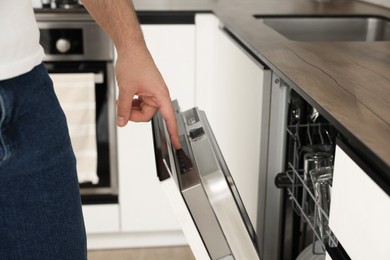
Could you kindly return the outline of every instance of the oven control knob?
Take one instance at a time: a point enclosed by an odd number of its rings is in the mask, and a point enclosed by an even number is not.
[[[61,38],[56,41],[56,49],[61,53],[65,53],[69,51],[71,47],[71,43],[68,39],[62,38]]]

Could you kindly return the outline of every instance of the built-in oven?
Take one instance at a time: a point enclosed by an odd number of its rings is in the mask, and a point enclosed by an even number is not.
[[[158,176],[162,187],[176,212],[182,228],[196,259],[239,259],[246,260],[259,259],[257,236],[232,177],[228,169],[206,117],[205,113],[197,108],[190,109],[184,112],[180,111],[177,101],[174,102],[179,133],[182,149],[176,150],[172,148],[164,121],[159,112],[152,120],[156,161]]]
[[[81,195],[83,204],[91,204],[118,203],[118,189],[116,145],[115,105],[114,53],[113,45],[109,38],[83,9],[78,9],[67,13],[60,10],[35,10],[36,17],[40,32],[40,42],[45,52],[44,64],[52,78],[57,95],[67,117],[70,134],[76,157],[78,168]],[[87,173],[82,177],[83,172]]]

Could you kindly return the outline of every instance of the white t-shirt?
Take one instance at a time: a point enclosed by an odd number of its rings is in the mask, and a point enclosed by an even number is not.
[[[39,43],[39,33],[32,6],[32,0],[0,0],[0,80],[12,78],[28,72],[43,61],[44,53],[43,49]]]

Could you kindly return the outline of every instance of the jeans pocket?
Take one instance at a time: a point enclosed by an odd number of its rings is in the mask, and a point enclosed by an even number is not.
[[[4,133],[4,126],[6,115],[6,110],[4,100],[2,93],[0,93],[0,164],[8,158],[10,154],[10,152],[7,145],[6,145]]]

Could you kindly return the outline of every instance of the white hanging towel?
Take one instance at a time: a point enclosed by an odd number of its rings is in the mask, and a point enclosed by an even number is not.
[[[94,73],[62,73],[60,74],[50,74],[53,81],[55,91],[67,119],[70,137],[77,162],[77,170],[79,183],[91,182],[96,185],[99,180],[97,173],[97,155],[95,110],[96,111]]]

